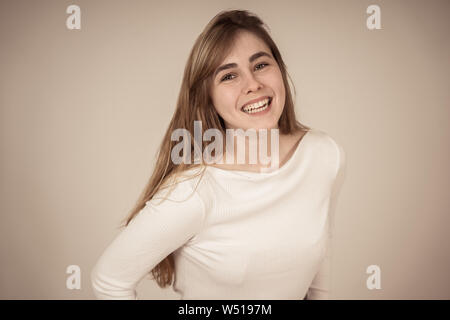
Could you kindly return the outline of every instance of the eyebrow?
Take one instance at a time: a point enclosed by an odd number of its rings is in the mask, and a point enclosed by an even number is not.
[[[219,67],[215,70],[213,78],[215,78],[217,74],[221,71],[228,69],[237,67],[237,64],[235,63],[227,63],[229,64],[225,64]],[[263,51],[261,51],[254,54],[249,57],[249,61],[250,63],[259,58],[259,57],[266,56],[270,58],[272,58],[273,57],[269,54]]]

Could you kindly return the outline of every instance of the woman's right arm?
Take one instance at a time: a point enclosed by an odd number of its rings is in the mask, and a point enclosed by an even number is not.
[[[165,199],[161,204],[159,199],[154,198],[147,202],[145,207],[139,212],[104,251],[91,272],[91,282],[96,299],[127,299],[134,300],[138,299],[135,288],[140,281],[160,262],[172,252],[187,242],[198,233],[203,225],[205,211],[203,203],[197,192],[193,192],[188,180],[178,183],[166,201]]]

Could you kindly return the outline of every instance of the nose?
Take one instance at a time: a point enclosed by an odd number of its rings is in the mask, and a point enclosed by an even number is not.
[[[250,92],[254,92],[262,88],[262,86],[261,82],[256,79],[253,73],[248,73],[250,74],[246,77],[246,81],[244,87],[244,93],[247,94]]]

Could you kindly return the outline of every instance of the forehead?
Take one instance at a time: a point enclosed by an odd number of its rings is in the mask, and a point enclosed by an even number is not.
[[[270,49],[262,39],[250,32],[246,31],[239,31],[236,35],[232,46],[228,54],[224,57],[223,63],[233,62],[237,62],[237,60],[243,59],[247,60],[253,54],[260,51],[264,51],[270,54]]]

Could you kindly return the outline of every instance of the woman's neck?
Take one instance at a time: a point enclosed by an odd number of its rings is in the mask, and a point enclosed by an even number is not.
[[[258,172],[272,170],[282,167],[291,157],[295,151],[298,144],[303,137],[305,131],[299,130],[291,134],[279,134],[268,130],[267,137],[258,135],[251,138],[234,136],[234,143],[225,144],[225,149],[223,156],[219,155],[217,162],[210,165],[220,168],[231,170]],[[253,148],[250,147],[253,143]],[[259,150],[265,148],[265,150]]]

